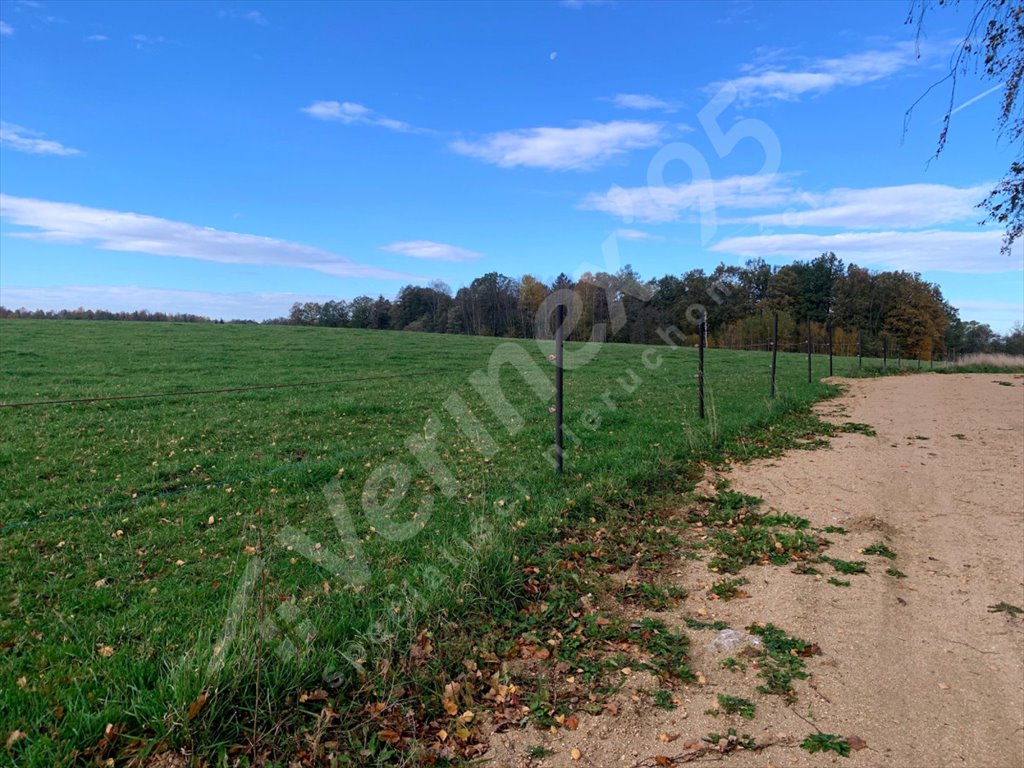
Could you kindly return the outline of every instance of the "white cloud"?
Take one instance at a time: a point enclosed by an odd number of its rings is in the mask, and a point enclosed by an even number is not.
[[[711,89],[718,90],[723,87],[735,88],[739,99],[743,103],[769,99],[794,101],[805,95],[817,95],[841,86],[855,86],[882,80],[914,64],[917,59],[914,45],[908,42],[895,45],[888,49],[849,54],[844,57],[819,59],[798,69],[763,68],[737,78],[712,84]]]
[[[746,223],[755,223],[767,227],[838,227],[847,229],[900,228],[921,228],[954,222],[976,220],[982,217],[975,206],[993,186],[986,184],[963,188],[934,184],[909,184],[905,185],[860,189],[838,188],[823,194],[801,194],[796,197],[806,209],[751,216],[740,220]]]
[[[622,93],[611,97],[610,101],[616,106],[621,108],[639,110],[662,110],[670,112],[675,110],[675,106],[671,103],[662,99],[649,94],[634,94]]]
[[[658,185],[628,188],[613,186],[605,193],[592,193],[581,201],[580,208],[605,212],[629,221],[633,220],[651,223],[664,223],[678,220],[686,213],[714,211],[718,208],[751,209],[782,204],[791,197],[793,191],[782,185],[782,178],[774,173],[748,176],[734,176],[719,180],[706,179],[671,185]]]
[[[4,21],[0,19],[0,36],[10,36],[14,34],[14,28]]]
[[[747,258],[770,257],[810,259],[825,251],[833,251],[848,263],[853,262],[861,266],[882,267],[913,271],[945,271],[963,273],[999,273],[1024,270],[1024,259],[1000,256],[1002,233],[995,229],[970,231],[931,230],[921,231],[892,231],[826,234],[774,234],[726,238],[711,246],[710,251]]]
[[[17,125],[0,121],[0,146],[8,147],[17,151],[34,154],[46,154],[64,156],[80,154],[79,150],[64,145],[59,142],[42,138],[42,134]]]
[[[635,241],[654,239],[654,236],[649,233],[640,230],[625,228],[621,229],[617,229],[612,234],[619,239]]]
[[[133,286],[64,286],[45,288],[33,288],[0,286],[0,304],[10,309],[51,310],[84,308],[114,311],[130,311],[146,309],[152,312],[185,313],[200,315],[216,319],[238,319],[261,320],[287,316],[293,302],[326,301],[330,297],[291,293],[229,293],[167,289]]]
[[[658,142],[662,124],[634,121],[614,121],[606,123],[588,123],[575,128],[543,127],[494,133],[474,142],[459,140],[449,145],[455,152],[503,167],[527,166],[555,170],[584,170],[592,168],[630,150],[652,146]]]
[[[260,11],[254,10],[243,11],[239,10],[221,10],[218,15],[223,18],[228,18],[242,20],[261,26],[266,26],[269,24],[268,20],[264,17]]]
[[[575,10],[581,10],[587,7],[593,7],[613,4],[614,0],[560,0],[559,4],[563,7]]]
[[[331,101],[318,101],[300,110],[315,118],[327,121],[337,121],[346,124],[360,124],[375,125],[402,132],[414,132],[415,128],[407,123],[384,116],[361,104],[350,102]]]
[[[425,240],[397,242],[382,247],[382,250],[419,259],[434,260],[453,262],[466,262],[480,259],[483,254],[463,248],[443,243]]]
[[[104,42],[109,40],[109,37],[107,35],[99,34],[94,34],[87,37],[86,38],[87,41],[100,42]]]
[[[245,264],[310,270],[341,277],[360,277],[403,280],[420,280],[424,279],[362,264],[317,248],[279,239],[219,230],[145,215],[93,208],[67,203],[43,201],[0,194],[0,215],[14,224],[39,230],[8,232],[11,236],[51,243],[92,244],[101,249],[191,259],[230,264]]]

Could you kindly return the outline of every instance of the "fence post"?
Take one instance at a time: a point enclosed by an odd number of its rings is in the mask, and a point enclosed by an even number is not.
[[[563,354],[564,334],[565,304],[559,303],[556,310],[555,361],[555,387],[556,391],[555,414],[555,443],[556,467],[559,474],[563,473],[563,389],[564,359]]]
[[[883,337],[883,370],[887,370],[888,348],[888,342],[887,337]]]
[[[812,366],[812,352],[811,329],[811,323],[810,316],[807,314],[806,321],[807,347],[807,361],[808,383],[813,383]]]
[[[704,367],[704,357],[706,326],[706,315],[702,315],[698,328],[699,341],[698,342],[698,383],[699,419],[705,419]]]
[[[863,353],[863,333],[862,329],[858,329],[858,370],[862,369]]]
[[[773,316],[772,354],[771,367],[771,397],[776,398],[776,382],[777,360],[778,334],[778,313],[776,312]]]
[[[833,330],[831,320],[829,320],[827,324],[828,345],[829,365],[829,376],[833,376]]]

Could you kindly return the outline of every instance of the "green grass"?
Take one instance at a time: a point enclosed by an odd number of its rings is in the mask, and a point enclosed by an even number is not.
[[[547,351],[534,342],[315,328],[3,320],[0,324],[0,402],[179,392],[175,397],[0,409],[0,583],[6,600],[0,623],[0,730],[29,733],[11,749],[20,765],[65,765],[100,743],[108,722],[119,730],[118,749],[130,752],[160,741],[217,764],[238,744],[287,755],[291,721],[315,716],[320,707],[299,704],[299,693],[326,689],[342,712],[342,753],[385,755],[394,747],[359,710],[368,703],[405,701],[412,694],[403,685],[423,677],[407,652],[423,630],[437,638],[431,659],[458,669],[472,644],[459,633],[480,617],[511,622],[522,604],[535,599],[521,566],[581,521],[682,491],[694,461],[715,459],[727,445],[751,455],[782,448],[784,440],[748,440],[755,429],[811,436],[814,429],[799,408],[834,391],[823,383],[808,384],[802,355],[779,355],[779,399],[769,400],[766,354],[707,351],[708,421],[696,419],[695,352],[606,344],[592,363],[566,373],[566,422],[580,443],[567,439],[565,476],[555,476],[547,454],[553,426],[548,406],[509,365],[501,373],[502,388],[523,422],[514,433],[492,413],[470,380],[499,347],[527,357],[552,379]],[[633,639],[661,666],[685,675],[685,639],[650,623]],[[380,507],[367,509],[362,500],[367,478],[392,461],[408,469],[408,491],[394,510],[386,508],[393,480],[379,485]],[[464,434],[444,405],[456,394],[491,438],[489,456],[479,450],[487,438]],[[406,442],[435,424],[437,463],[422,471]],[[377,380],[199,396],[188,391],[370,377]],[[206,674],[226,629],[234,631],[220,667]],[[641,597],[658,602],[677,597],[650,589]],[[237,624],[227,622],[233,604],[242,607]],[[824,376],[828,362],[816,357],[816,375]],[[459,421],[472,434],[473,417]],[[428,690],[421,700],[441,701]]]

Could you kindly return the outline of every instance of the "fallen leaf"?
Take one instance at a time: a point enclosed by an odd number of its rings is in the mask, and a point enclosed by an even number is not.
[[[578,719],[575,715],[571,715],[566,719],[564,724],[566,729],[571,730],[576,730],[579,724]]]
[[[27,684],[27,676],[23,676],[17,679],[17,684],[19,688],[25,688]]]
[[[579,749],[573,748],[570,753],[572,760],[577,761],[581,760],[582,754]]]
[[[847,737],[847,742],[852,750],[859,751],[867,747],[866,742],[860,737],[856,735],[851,735]]]
[[[670,757],[663,755],[656,755],[654,759],[658,766],[671,766],[675,763]]]
[[[381,740],[393,745],[398,744],[401,740],[401,735],[392,729],[386,728],[377,732],[377,735]]]
[[[326,690],[318,689],[314,691],[301,693],[299,697],[299,703],[304,703],[307,701],[323,701],[328,698],[328,694]]]
[[[190,705],[187,712],[187,720],[192,721],[204,707],[208,699],[208,692],[203,690]]]
[[[107,658],[111,657],[114,653],[114,649],[110,646],[103,645],[99,649],[99,653],[102,657]]]

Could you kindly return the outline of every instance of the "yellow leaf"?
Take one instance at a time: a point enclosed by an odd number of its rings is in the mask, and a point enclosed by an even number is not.
[[[572,760],[577,761],[581,760],[582,754],[579,749],[573,748],[570,753]]]

